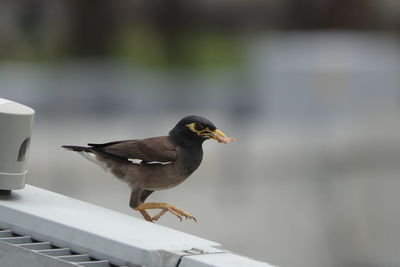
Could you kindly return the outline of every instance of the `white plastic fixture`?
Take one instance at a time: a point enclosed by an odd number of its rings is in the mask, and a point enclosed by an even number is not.
[[[8,100],[0,98],[0,190],[13,190],[25,188],[25,178],[27,171],[27,161],[28,153],[31,137],[31,132],[34,114],[34,110],[31,108],[21,104]]]

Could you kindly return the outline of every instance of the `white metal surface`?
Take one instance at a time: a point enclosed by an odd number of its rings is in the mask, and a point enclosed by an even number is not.
[[[94,258],[92,255],[79,253],[73,251],[69,248],[65,248],[54,246],[51,242],[36,240],[29,236],[22,236],[10,230],[1,229],[0,232],[0,266],[9,267],[30,266],[49,266],[54,267],[58,266],[83,267],[87,266],[94,267],[126,267],[128,266],[113,265],[107,260]]]
[[[133,217],[35,187],[28,184],[24,190],[13,192],[11,196],[0,196],[0,228],[7,229],[21,235],[28,235],[33,239],[49,243],[60,248],[68,248],[78,253],[90,255],[99,259],[107,260],[116,265],[141,266],[194,266],[198,267],[207,266],[262,266],[266,267],[270,265],[232,254],[222,249],[219,244],[208,240],[174,230]],[[24,243],[29,239],[17,241]],[[92,266],[90,262],[83,266]],[[12,267],[21,265],[6,265]],[[0,267],[2,262],[0,256]]]
[[[43,254],[39,254],[33,251],[16,246],[11,245],[0,241],[0,267],[20,267],[24,266],[28,267],[41,267],[45,266],[58,267],[78,267],[70,263],[64,261],[60,261],[55,258],[51,257],[47,257],[47,256]]]

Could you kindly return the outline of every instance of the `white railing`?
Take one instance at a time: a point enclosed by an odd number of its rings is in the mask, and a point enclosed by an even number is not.
[[[28,185],[23,190],[13,191],[11,195],[0,195],[0,267],[13,267],[20,266],[41,267],[48,266],[57,267],[78,266],[99,267],[130,266],[200,267],[211,266],[234,266],[271,267],[271,265],[234,254],[225,250],[217,243],[155,224],[65,196]]]

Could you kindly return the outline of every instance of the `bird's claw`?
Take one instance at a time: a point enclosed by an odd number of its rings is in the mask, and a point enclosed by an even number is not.
[[[192,215],[189,213],[172,206],[171,206],[167,208],[167,210],[179,218],[180,221],[182,221],[183,217],[186,219],[191,219],[197,222],[196,218]]]
[[[183,221],[183,217],[190,220],[191,219],[197,222],[197,219],[192,215],[186,212],[171,206],[171,207],[164,208],[162,211],[152,218],[153,221],[156,221],[163,215],[168,211],[177,217],[181,222]]]
[[[157,221],[157,220],[167,212],[169,212],[176,216],[180,221],[182,221],[184,216],[185,219],[193,220],[197,223],[197,219],[194,216],[189,213],[179,209],[169,204],[165,203],[144,203],[140,205],[142,206],[137,207],[136,210],[140,211],[145,219],[148,221],[153,222]],[[150,216],[146,211],[146,209],[161,209],[161,210],[158,214],[153,217]]]

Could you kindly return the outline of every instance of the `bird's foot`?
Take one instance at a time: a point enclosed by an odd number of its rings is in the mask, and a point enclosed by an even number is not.
[[[162,210],[160,213],[153,217],[153,220],[157,221],[160,217],[168,211],[178,217],[181,222],[183,217],[186,219],[192,219],[197,222],[196,218],[194,216],[187,212],[179,209],[171,205],[167,204],[168,206],[162,209]]]
[[[171,205],[166,203],[154,203],[148,202],[150,203],[144,203],[139,206],[140,207],[135,208],[140,211],[146,220],[152,222],[156,221],[168,211],[176,216],[182,221],[182,218],[188,219],[192,219],[197,222],[196,218],[192,215],[189,213],[179,209],[174,206]],[[147,209],[161,209],[161,210],[158,214],[151,218],[148,214],[146,210]]]

